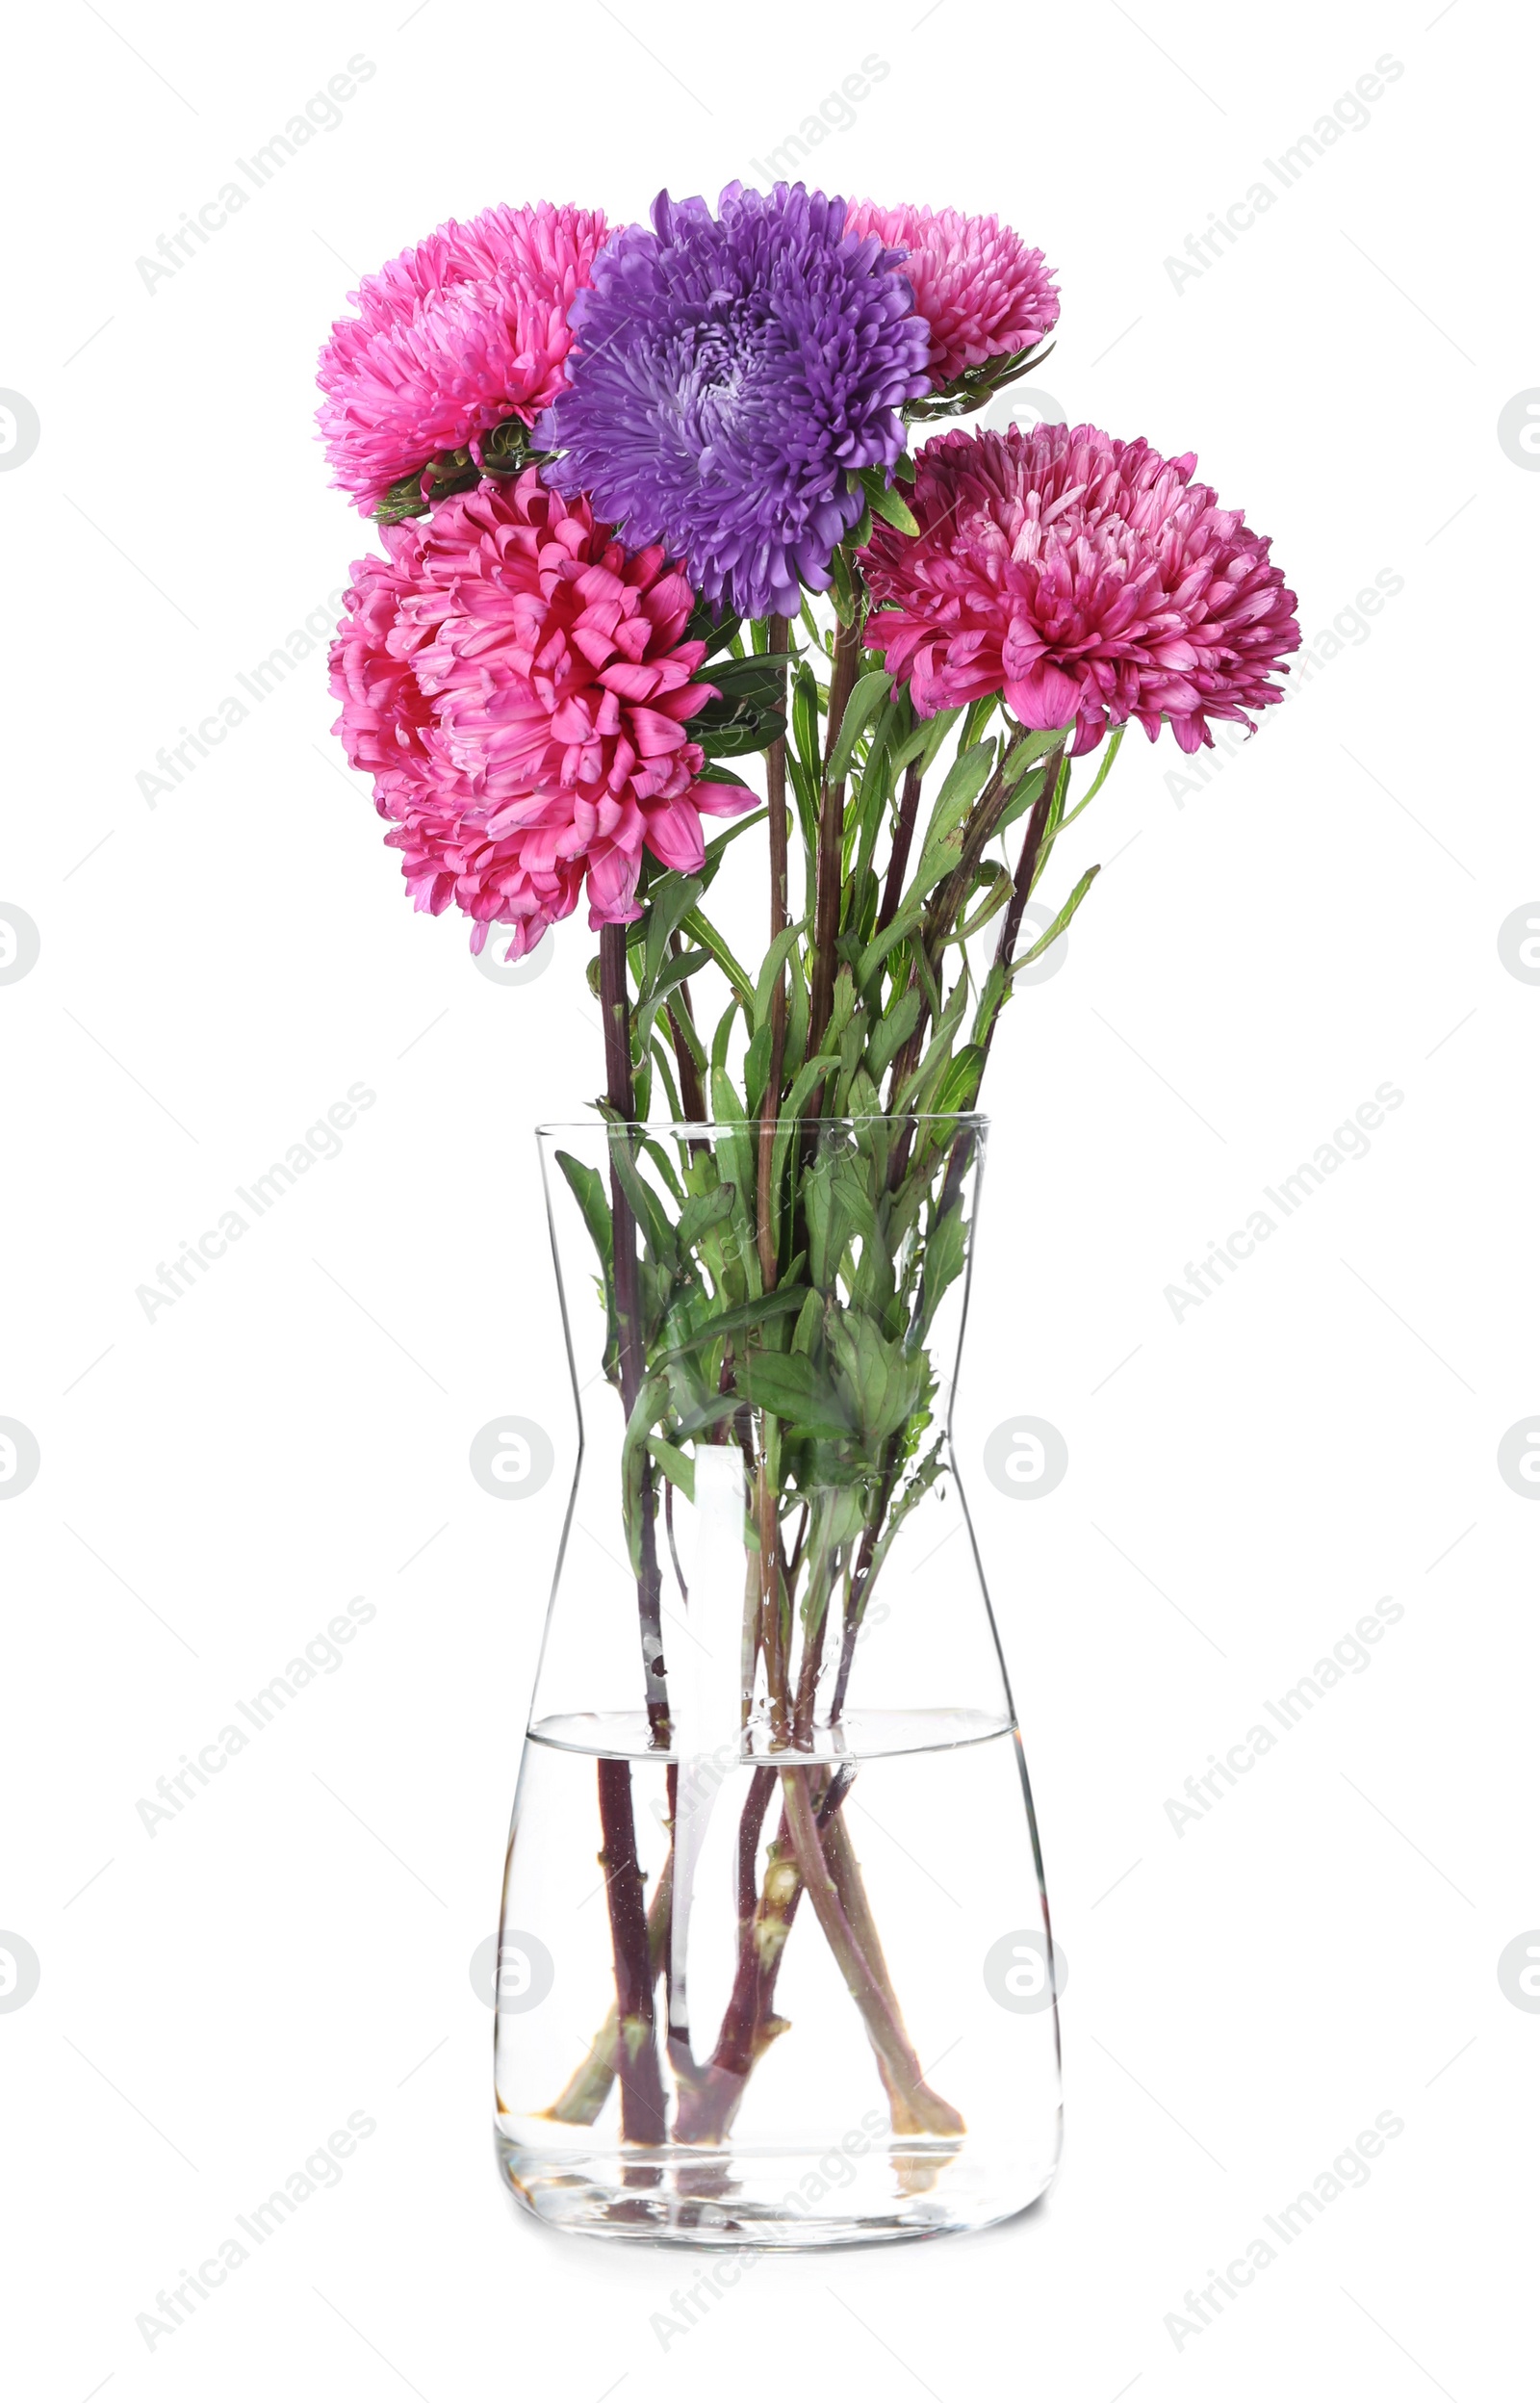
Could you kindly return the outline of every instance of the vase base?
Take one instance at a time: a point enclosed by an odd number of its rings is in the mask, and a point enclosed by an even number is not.
[[[1056,2154],[1040,2162],[989,2160],[965,2142],[879,2139],[855,2158],[844,2147],[819,2155],[796,2150],[663,2146],[655,2148],[597,2146],[588,2154],[512,2141],[500,2127],[495,2140],[500,2168],[515,2198],[536,2220],[566,2233],[680,2247],[727,2251],[798,2251],[911,2240],[981,2230],[1023,2211],[1045,2192],[1055,2173]]]

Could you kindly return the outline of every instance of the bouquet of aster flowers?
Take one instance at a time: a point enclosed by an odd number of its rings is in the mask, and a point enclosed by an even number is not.
[[[616,2091],[624,2145],[724,2146],[757,2063],[786,2025],[773,2004],[790,1918],[806,1894],[875,2052],[897,2140],[959,2140],[962,2115],[923,2078],[841,1813],[853,1770],[842,1744],[855,1648],[896,1536],[947,1473],[937,1313],[963,1273],[986,1065],[1021,971],[1067,928],[1097,873],[1090,867],[1024,941],[1022,923],[1065,830],[1095,798],[1131,720],[1191,752],[1271,702],[1299,629],[1270,549],[1176,456],[1085,425],[969,426],[1045,357],[1060,300],[1042,254],[993,218],[731,185],[711,207],[660,194],[647,223],[613,229],[597,211],[539,204],[448,223],[362,284],[322,353],[321,425],[337,481],[378,525],[380,547],[355,565],[330,663],[346,757],[368,775],[417,909],[465,914],[473,944],[521,959],[586,899],[605,1046],[599,1163],[558,1147],[552,1163],[592,1241],[604,1379],[617,1401],[613,1505],[633,1594],[638,1729],[595,1748],[615,1981],[608,2014],[547,2119],[592,2130]],[[693,1612],[674,1517],[726,1460],[742,1553],[738,1730],[751,1775],[738,1822],[737,1969],[714,2048],[690,2031],[682,1969],[695,1842],[680,1783],[679,1675],[662,1645],[671,1572]],[[763,828],[762,952],[741,959],[710,908],[726,852]],[[670,1854],[646,1901],[631,1772],[650,1758],[666,1765]],[[1072,762],[1101,752],[1078,793]]]

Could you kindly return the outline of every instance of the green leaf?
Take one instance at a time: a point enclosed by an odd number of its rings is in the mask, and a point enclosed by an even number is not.
[[[992,738],[966,749],[955,762],[940,788],[927,829],[921,858],[921,869],[934,864],[941,848],[954,834],[989,779],[994,760],[995,744]]]
[[[1002,866],[992,861],[982,864],[974,884],[973,892],[983,892],[983,897],[974,908],[962,918],[951,940],[965,943],[1005,907],[1013,891],[1013,877]]]
[[[700,743],[708,759],[736,756],[762,749],[784,733],[785,655],[761,654],[714,661],[706,680],[716,688],[716,697],[707,700],[688,721],[684,730],[691,739]]]
[[[831,785],[842,782],[848,773],[856,743],[885,699],[893,681],[889,671],[879,669],[863,675],[856,682],[825,770],[826,781]]]
[[[640,965],[635,969],[639,1002],[645,1002],[653,993],[668,960],[670,941],[686,913],[701,899],[702,879],[676,871],[658,869],[655,863],[647,862],[650,872],[642,896],[646,915],[628,931],[628,947],[633,958],[640,952]]]
[[[830,560],[831,584],[829,597],[839,624],[848,627],[853,624],[856,607],[848,558],[842,545],[836,545]]]
[[[918,522],[899,493],[887,485],[882,468],[870,467],[858,472],[857,479],[864,492],[871,512],[907,536],[917,537],[921,530]]]
[[[1065,741],[1072,729],[1032,730],[1011,747],[1003,774],[1003,786],[1008,790],[1014,787],[1030,766],[1058,745]]]
[[[922,720],[892,757],[892,770],[895,778],[913,760],[919,760],[921,776],[929,770],[948,735],[963,714],[961,707],[940,711],[935,717]]]
[[[786,927],[776,939],[767,952],[755,992],[753,1003],[753,1019],[756,1031],[763,1026],[768,1019],[775,991],[781,983],[787,956],[802,935],[806,923],[805,919]]]
[[[1061,827],[1066,826],[1085,810],[1100,790],[1110,772],[1125,735],[1130,721],[1125,719],[1113,732],[1109,739],[1097,773],[1090,788],[1073,809],[1067,812],[1061,822]]]
[[[801,1136],[800,1115],[816,1087],[840,1066],[838,1053],[820,1052],[805,1063],[794,1078],[783,1107],[775,1137],[772,1175],[778,1191],[783,1175],[786,1156],[792,1143]]]
[[[976,1098],[987,1057],[981,1046],[970,1045],[964,1046],[948,1064],[930,1098],[930,1109],[935,1115],[942,1117],[971,1110]]]
[[[701,598],[692,611],[681,638],[685,640],[704,640],[706,644],[706,658],[727,647],[737,634],[742,620],[730,612],[718,621],[709,604]]]
[[[1089,868],[1078,882],[1067,901],[1050,925],[1033,945],[1011,964],[1012,973],[1039,958],[1066,928],[1100,870],[1099,864]]]
[[[950,1210],[929,1232],[925,1248],[921,1333],[927,1331],[942,1295],[961,1273],[964,1263],[966,1234],[961,1203]]]
[[[917,1404],[929,1381],[930,1369],[923,1354],[909,1355],[901,1339],[887,1339],[870,1317],[854,1310],[830,1311],[826,1324],[831,1349],[865,1443],[873,1449],[904,1424]]]
[[[911,888],[886,928],[876,934],[860,954],[853,970],[854,980],[858,990],[864,992],[888,953],[911,935],[917,927],[923,913],[923,890]]]
[[[654,1434],[647,1437],[648,1448],[669,1480],[693,1506],[694,1498],[694,1460],[661,1436]]]
[[[1036,769],[1014,784],[1000,813],[995,829],[996,836],[1003,835],[1028,811],[1035,806],[1042,790],[1043,770]]]
[[[998,705],[1000,696],[996,694],[988,694],[970,704],[967,708],[959,740],[960,753],[964,752],[978,741]]]
[[[1003,388],[1037,369],[1046,360],[1054,347],[1050,344],[1036,351],[1026,349],[994,356],[966,369],[949,382],[925,397],[905,403],[903,413],[907,421],[923,422],[975,412]]]
[[[840,1403],[805,1355],[755,1352],[739,1365],[738,1383],[752,1404],[815,1435],[836,1438],[852,1433],[851,1421]]]
[[[753,711],[740,707],[731,720],[713,729],[699,718],[688,721],[685,731],[691,739],[699,743],[707,762],[761,752],[784,735],[786,721],[780,710]]]
[[[718,1314],[703,1323],[686,1338],[662,1355],[654,1365],[661,1371],[684,1360],[701,1349],[759,1327],[787,1314],[799,1313],[808,1296],[805,1288],[785,1287]]]
[[[609,1215],[609,1204],[604,1195],[604,1180],[596,1168],[591,1168],[569,1151],[557,1151],[556,1164],[572,1188],[573,1195],[607,1276],[615,1257],[615,1237]]]
[[[734,1199],[733,1190],[729,1186],[720,1185],[709,1191],[694,1197],[686,1202],[680,1216],[677,1232],[680,1255],[688,1255],[695,1252],[704,1234],[732,1215]]]
[[[716,686],[721,700],[744,699],[759,707],[779,708],[784,692],[788,655],[758,653],[744,659],[714,661],[709,671],[698,671],[699,678]],[[704,717],[714,705],[709,703],[700,714]]]
[[[867,1046],[866,1063],[872,1077],[880,1084],[892,1061],[912,1030],[920,1011],[922,995],[915,986],[900,995],[883,1016]]]
[[[724,940],[701,911],[692,908],[681,919],[681,930],[709,954],[745,1006],[749,1005],[753,991],[752,981],[728,947]]]

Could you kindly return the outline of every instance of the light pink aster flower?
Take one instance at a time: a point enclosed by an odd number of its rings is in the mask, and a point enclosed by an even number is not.
[[[1153,740],[1165,716],[1185,752],[1212,742],[1211,720],[1252,722],[1245,712],[1283,697],[1269,675],[1300,642],[1295,597],[1269,557],[1270,546],[1193,477],[1194,453],[1168,461],[1142,439],[1123,443],[1090,426],[1039,425],[1029,432],[947,432],[923,446],[908,500],[922,530],[916,539],[879,524],[860,562],[878,607],[868,619],[864,639],[897,677],[910,676],[915,708],[923,716],[1000,691],[1021,724],[1038,730],[1075,724],[1075,753],[1093,748],[1109,726],[1136,717]]]
[[[444,502],[431,517],[381,528],[386,554],[357,563],[330,659],[332,690],[344,707],[336,727],[352,765],[369,773],[418,909],[439,914],[452,902],[473,918],[472,950],[480,950],[494,922],[513,929],[508,958],[521,957],[576,906],[586,878],[591,927],[638,918],[636,890],[644,845],[667,866],[693,872],[705,855],[700,813],[735,814],[755,801],[746,788],[701,780],[706,758],[684,724],[716,690],[695,677],[706,646],[681,639],[696,595],[659,545],[630,554],[581,497],[569,502],[545,489],[532,467],[514,481],[485,478],[475,491]]]
[[[877,234],[884,244],[909,251],[902,271],[912,287],[916,312],[929,324],[932,340],[929,371],[937,387],[953,379],[966,368],[1034,345],[1058,322],[1058,289],[1040,252],[994,217],[967,217],[957,211],[903,204],[888,209],[867,201],[850,204],[846,230]]]
[[[366,514],[376,508],[391,485],[442,452],[461,447],[513,416],[529,425],[563,388],[573,337],[566,315],[608,232],[601,213],[544,203],[517,210],[499,204],[463,224],[450,220],[363,282],[350,297],[359,315],[337,322],[320,359],[319,381],[326,397],[318,416],[337,483]]]

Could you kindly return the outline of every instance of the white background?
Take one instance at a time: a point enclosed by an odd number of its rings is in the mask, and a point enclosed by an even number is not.
[[[1506,2394],[1529,2355],[1539,2022],[1499,1989],[1498,1954],[1534,1925],[1534,1512],[1497,1473],[1499,1439],[1537,1404],[1533,984],[1504,969],[1497,929],[1540,891],[1528,747],[1540,479],[1499,445],[1499,412],[1540,379],[1528,236],[1535,55],[1519,14],[1462,0],[1275,10],[1105,0],[1045,13],[940,0],[915,26],[851,7],[311,5],[262,12],[64,0],[11,29],[3,384],[38,410],[37,452],[0,477],[8,685],[3,898],[41,930],[38,966],[0,991],[8,1238],[0,1410],[37,1434],[41,1472],[4,1507],[3,1926],[36,1949],[38,1991],[1,2021],[8,2388],[30,2398],[566,2395],[1033,2392],[1059,2397]],[[996,1134],[959,1433],[964,1471],[1002,1418],[1031,1411],[1065,1431],[1069,1475],[1030,1506],[970,1485],[1034,1770],[1066,1994],[1066,2158],[1046,2205],[980,2240],[766,2265],[665,2354],[652,2327],[690,2261],[561,2241],[513,2218],[490,2158],[489,2019],[467,1966],[489,1930],[564,1481],[511,1508],[471,1482],[467,1444],[495,1412],[521,1412],[573,1450],[529,1128],[581,1109],[602,1073],[577,921],[540,982],[510,991],[476,973],[461,922],[413,917],[363,788],[339,763],[320,651],[152,809],[135,780],[342,583],[371,536],[326,484],[312,428],[314,356],[352,282],[448,215],[545,195],[638,217],[659,185],[714,195],[874,52],[890,69],[812,163],[826,189],[999,211],[1057,264],[1065,311],[1045,382],[1069,414],[1179,452],[1274,541],[1321,667],[1204,790],[1173,791],[1176,751],[1132,737],[1072,861],[1108,860],[1060,971],[1011,1012],[991,1073]],[[357,1592],[378,1612],[330,1674],[153,1838],[135,1807]],[[152,2352],[135,2321],[355,2109],[377,2122],[346,2172]],[[153,1324],[135,1293],[358,1080],[378,1096],[342,1146]],[[1386,1592],[1405,1616],[1271,1755],[1179,1836],[1164,1807]],[[1384,2110],[1405,2132],[1212,2327],[1177,2345],[1164,2321]],[[1385,1081],[1405,1102],[1219,1291],[1177,1320],[1164,1292]],[[245,208],[152,291],[135,265],[357,54],[377,71]],[[1388,53],[1405,71],[1248,231],[1178,290],[1166,264]],[[1376,617],[1322,639],[1382,570],[1403,585]]]

